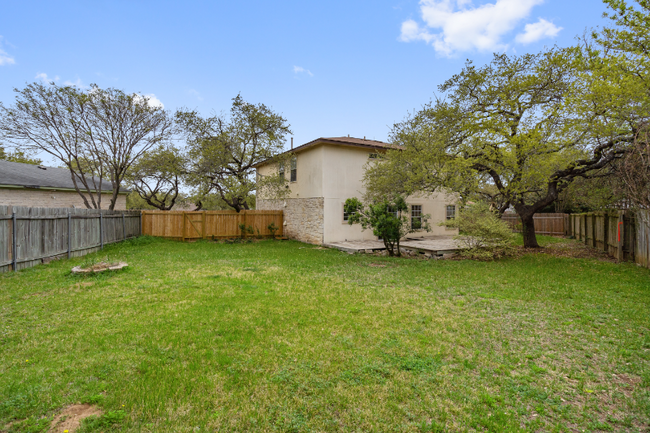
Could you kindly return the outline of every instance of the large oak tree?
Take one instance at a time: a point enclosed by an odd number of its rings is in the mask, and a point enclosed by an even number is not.
[[[263,104],[250,104],[239,95],[233,99],[229,117],[221,115],[203,118],[196,111],[186,110],[179,110],[175,117],[178,124],[187,141],[188,157],[188,184],[204,194],[216,192],[226,204],[238,212],[252,207],[256,192],[263,188],[277,193],[272,196],[285,193],[285,180],[278,175],[256,178],[255,165],[263,161],[277,158],[283,151],[286,136],[291,133],[287,120]]]
[[[576,178],[587,178],[601,175],[601,171],[622,155],[630,141],[629,125],[611,125],[605,115],[610,109],[602,94],[594,93],[594,82],[586,68],[585,54],[579,48],[553,49],[541,53],[512,56],[497,53],[488,65],[478,67],[469,62],[464,69],[438,87],[444,96],[435,100],[394,126],[390,141],[401,146],[402,150],[387,152],[387,163],[374,165],[366,173],[367,188],[386,189],[392,176],[400,181],[393,184],[407,194],[421,190],[430,192],[442,188],[459,192],[476,191],[481,185],[495,187],[500,196],[501,205],[512,205],[523,222],[524,243],[526,247],[538,247],[533,220],[535,214],[555,201],[560,193]]]

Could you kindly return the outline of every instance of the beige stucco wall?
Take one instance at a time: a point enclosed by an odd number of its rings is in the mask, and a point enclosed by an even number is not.
[[[363,231],[359,225],[350,225],[343,220],[343,206],[347,198],[357,197],[361,199],[364,193],[363,178],[365,168],[371,153],[377,153],[377,150],[328,144],[307,149],[297,154],[297,181],[290,183],[290,198],[283,202],[258,198],[257,209],[280,209],[284,211],[285,219],[293,227],[285,232],[287,236],[297,238],[290,233],[300,233],[301,240],[307,236],[304,232],[308,230],[318,230],[316,225],[310,225],[311,229],[299,228],[299,221],[306,221],[306,212],[300,208],[308,203],[312,206],[313,201],[304,201],[296,199],[322,199],[322,231],[313,233],[312,239],[322,236],[321,242],[326,243],[347,240],[366,240],[376,239],[371,230]],[[446,219],[446,206],[457,202],[453,196],[441,193],[437,193],[430,196],[415,196],[407,198],[407,204],[422,205],[422,214],[430,214],[431,232],[417,232],[409,236],[422,236],[455,235],[457,231],[439,227],[438,223]],[[265,175],[278,170],[277,166],[267,165],[258,169],[260,174]],[[284,173],[289,180],[289,169]],[[293,212],[300,216],[292,216]]]
[[[319,245],[323,243],[323,232],[324,214],[323,197],[319,198],[289,198],[285,200],[257,200],[257,210],[283,210],[284,221],[283,224],[283,232],[285,236],[304,242]]]
[[[6,205],[36,207],[61,208],[71,208],[73,207],[86,209],[86,207],[80,195],[74,191],[52,191],[32,189],[10,189],[0,188],[0,205]],[[115,208],[115,210],[126,210],[126,194],[119,194]],[[102,209],[108,209],[112,194],[102,194]]]

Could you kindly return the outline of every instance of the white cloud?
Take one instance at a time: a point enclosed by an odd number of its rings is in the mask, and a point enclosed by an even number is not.
[[[2,48],[2,42],[3,38],[4,37],[0,36],[0,66],[6,65],[15,64],[15,58],[11,56],[5,51]]]
[[[83,84],[80,78],[77,78],[74,82],[69,80],[64,81],[63,84],[67,86],[73,86],[77,87],[81,89],[88,87]]]
[[[193,89],[189,89],[188,93],[196,97],[199,101],[203,101],[203,97],[201,95],[197,90]]]
[[[136,94],[134,98],[136,102],[140,103],[144,102],[145,98],[147,98],[148,104],[149,106],[159,108],[164,108],[164,104],[154,95],[156,94],[150,94],[140,95]]]
[[[295,66],[294,64],[293,68],[293,72],[296,74],[305,73],[312,77],[313,77],[313,73],[309,70],[299,66]]]
[[[563,29],[540,17],[538,23],[526,24],[524,32],[517,35],[515,39],[517,43],[528,44],[544,38],[551,38],[556,36]]]
[[[446,56],[450,56],[457,52],[474,50],[483,51],[500,51],[508,48],[508,44],[503,41],[504,36],[510,32],[529,16],[532,9],[545,0],[497,0],[493,3],[486,3],[479,6],[474,6],[471,0],[420,0],[420,11],[423,22],[422,26],[412,19],[402,22],[400,40],[404,42],[421,41],[432,45],[437,52]],[[547,27],[538,31],[535,27],[534,31],[551,32]],[[562,29],[554,27],[557,33]]]
[[[55,76],[54,78],[50,78],[46,73],[38,73],[35,77],[36,80],[41,80],[43,83],[48,84],[52,82],[55,82],[60,80],[60,76]]]

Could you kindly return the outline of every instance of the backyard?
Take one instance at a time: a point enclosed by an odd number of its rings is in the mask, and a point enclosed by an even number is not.
[[[575,241],[539,237],[545,244],[566,245],[549,253],[521,253],[517,257],[488,262],[351,255],[292,241],[267,241],[233,244],[204,241],[185,243],[145,237],[109,246],[99,253],[0,275],[0,432],[47,432],[54,417],[71,404],[88,402],[104,414],[85,419],[78,432],[103,431],[147,432],[246,431],[320,432],[567,431],[649,431],[650,421],[650,271],[628,263],[618,264],[601,257],[575,258]],[[80,276],[69,273],[72,266],[107,259],[128,261],[129,268],[110,274]]]

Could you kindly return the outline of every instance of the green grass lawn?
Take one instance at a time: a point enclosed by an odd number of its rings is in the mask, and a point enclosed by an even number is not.
[[[45,432],[50,419],[65,406],[79,401],[98,404],[106,415],[84,425],[82,431],[168,432],[227,431],[309,432],[576,431],[648,431],[650,427],[650,271],[628,263],[557,257],[538,253],[492,262],[405,259],[347,254],[290,241],[264,241],[250,244],[184,243],[148,238],[113,245],[94,255],[0,275],[0,431]],[[129,268],[111,275],[75,276],[68,272],[73,265],[104,258],[128,261]]]

